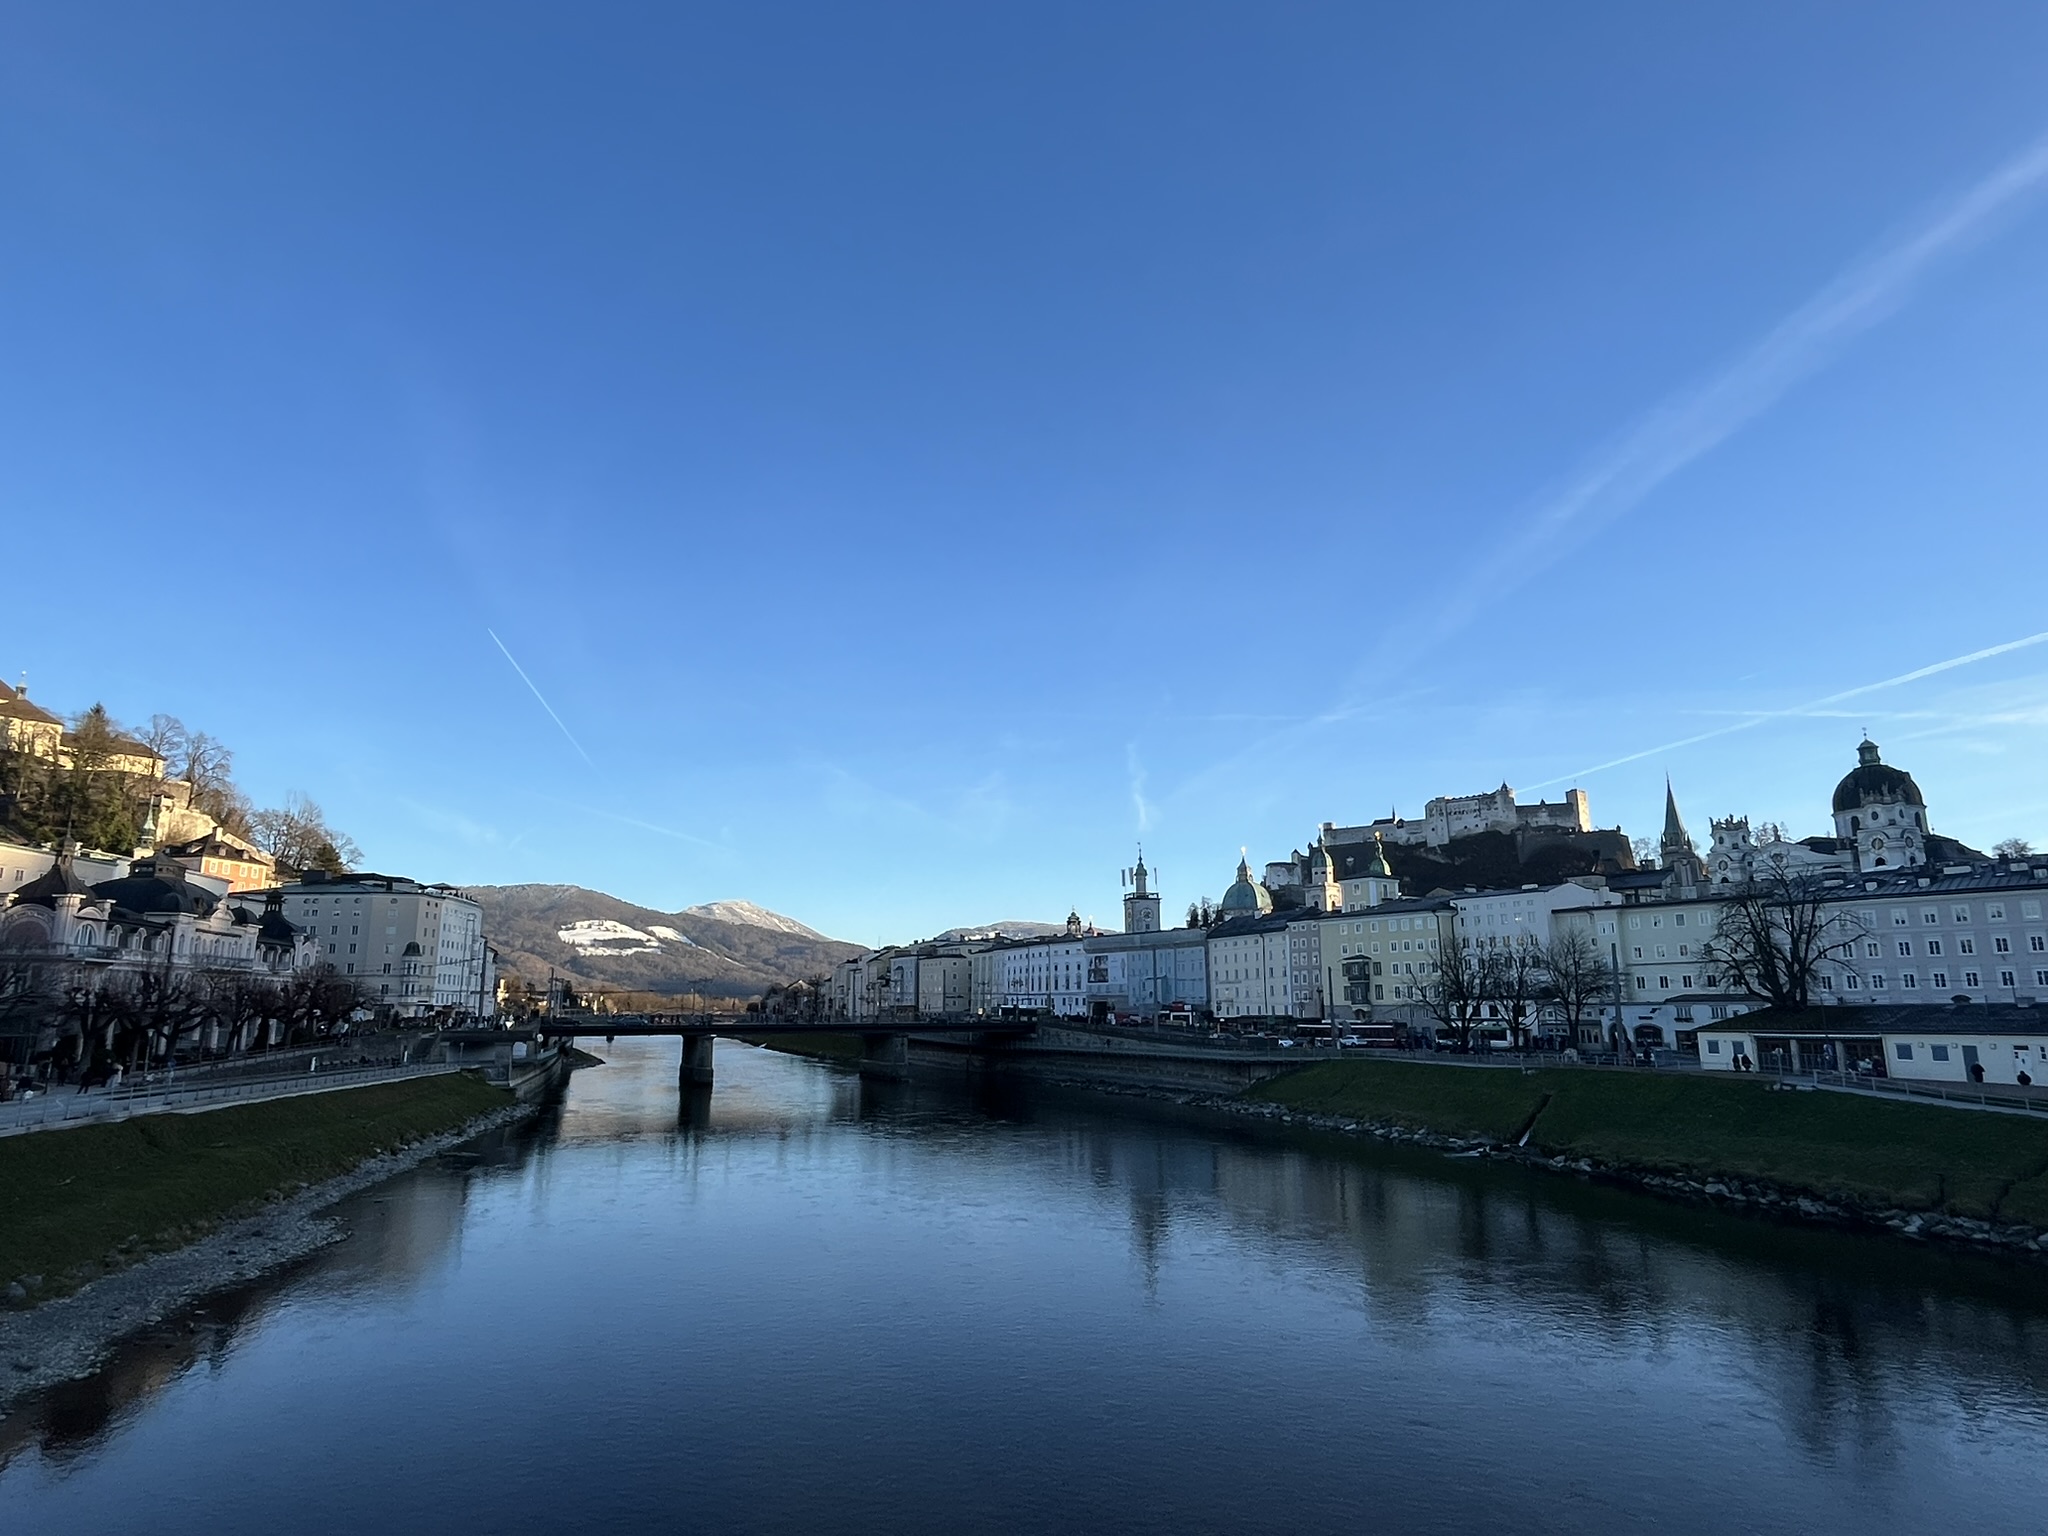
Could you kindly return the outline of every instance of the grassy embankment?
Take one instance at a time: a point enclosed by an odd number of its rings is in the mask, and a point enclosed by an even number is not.
[[[1532,1151],[1696,1178],[1727,1176],[1764,1180],[1803,1194],[2048,1226],[2048,1121],[1827,1093],[1774,1091],[1757,1079],[1548,1069],[1535,1072],[1387,1061],[1325,1062],[1255,1086],[1246,1096],[1306,1111],[1384,1122],[1450,1135],[1508,1141],[1527,1128]]]
[[[198,1114],[159,1114],[113,1123],[0,1138],[0,1289],[16,1277],[43,1276],[37,1299],[61,1294],[104,1274],[194,1241],[225,1221],[297,1189],[347,1172],[373,1156],[449,1131],[512,1103],[512,1095],[467,1074],[454,1074],[242,1105]]]

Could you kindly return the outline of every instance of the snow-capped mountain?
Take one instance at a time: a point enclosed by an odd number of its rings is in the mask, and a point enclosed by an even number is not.
[[[859,953],[858,947],[823,938],[803,925],[747,902],[719,902],[681,912],[662,912],[628,904],[603,893],[572,886],[471,887],[484,908],[486,936],[499,948],[504,965],[537,986],[557,972],[597,987],[678,995],[695,992],[738,998],[758,995],[767,985],[827,975],[837,961]]]
[[[710,918],[717,921],[751,925],[776,932],[822,940],[825,936],[797,921],[745,900],[731,899],[700,904],[683,909],[680,915]]]

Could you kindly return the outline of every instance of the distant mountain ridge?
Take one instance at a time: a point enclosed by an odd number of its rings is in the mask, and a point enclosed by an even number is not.
[[[498,887],[465,887],[483,906],[486,937],[498,948],[504,967],[538,986],[552,974],[569,976],[590,987],[681,995],[692,992],[735,998],[754,997],[769,987],[829,973],[838,962],[864,952],[860,946],[829,939],[793,920],[747,902],[714,902],[672,913],[644,908],[597,891],[571,885],[518,885]],[[745,912],[742,918],[713,914]]]
[[[983,937],[994,935],[1009,938],[1041,938],[1063,933],[1065,924],[1010,919],[977,925],[968,925],[949,929],[935,937],[937,942],[950,942],[972,937]]]

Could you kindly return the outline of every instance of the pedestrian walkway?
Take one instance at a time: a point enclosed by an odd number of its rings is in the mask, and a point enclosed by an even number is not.
[[[141,1114],[194,1113],[227,1106],[461,1071],[453,1062],[376,1067],[344,1067],[323,1071],[316,1068],[228,1082],[201,1082],[191,1085],[153,1082],[132,1088],[98,1089],[80,1093],[74,1087],[59,1085],[53,1091],[0,1105],[0,1136],[93,1123],[118,1122]]]

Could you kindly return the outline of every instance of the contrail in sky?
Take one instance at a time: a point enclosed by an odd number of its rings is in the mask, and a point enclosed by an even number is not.
[[[1537,506],[1441,615],[1429,639],[1439,639],[1464,627],[1481,608],[1555,560],[1561,538],[1625,514],[1677,472],[1720,445],[1858,335],[1889,316],[1937,260],[1982,234],[1990,223],[2048,180],[2048,137],[2042,138],[1977,182],[1922,227],[1843,272],[1717,374],[1665,401],[1581,470],[1564,488]]]
[[[524,683],[561,731],[565,738],[595,771],[596,765],[564,723],[493,630],[487,628],[487,633]]]
[[[1588,775],[1756,727],[1766,723],[1917,681],[1937,674],[2047,642],[2048,630],[2031,635],[1932,664],[1891,678],[1859,686],[1789,707],[1756,713],[1735,723],[1642,750],[1531,786],[1535,790],[1571,782]]]

